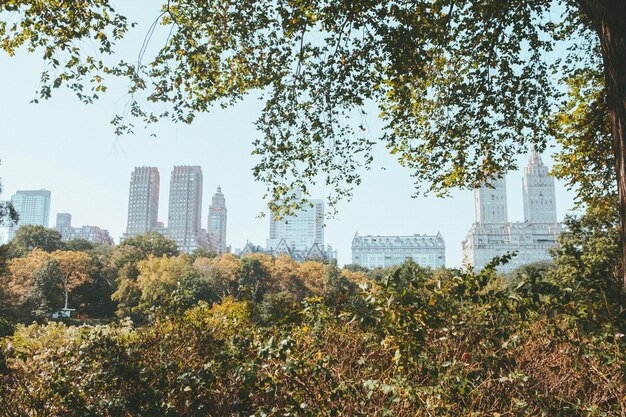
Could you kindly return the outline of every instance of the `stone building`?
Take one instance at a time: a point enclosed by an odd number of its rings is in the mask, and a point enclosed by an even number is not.
[[[474,190],[475,206],[475,221],[462,244],[463,258],[464,265],[480,270],[494,258],[508,253],[517,252],[510,262],[497,268],[501,272],[508,272],[522,265],[550,259],[549,249],[558,246],[557,238],[564,228],[556,220],[556,206],[554,178],[550,176],[548,167],[544,165],[539,155],[533,146],[528,163],[524,170],[523,182],[524,222],[509,222],[506,213],[506,186],[504,177],[494,181],[491,187],[485,186]]]
[[[371,235],[361,236],[357,233],[354,237],[352,243],[352,263],[371,269],[388,267],[402,264],[406,259],[411,259],[421,266],[428,267],[435,269],[445,267],[445,242],[440,233],[433,235],[423,235],[417,234],[405,236],[375,236]]]

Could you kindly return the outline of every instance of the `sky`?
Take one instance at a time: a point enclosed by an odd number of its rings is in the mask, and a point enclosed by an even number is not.
[[[109,120],[122,109],[126,101],[124,85],[114,84],[95,104],[83,105],[68,91],[58,90],[50,100],[31,105],[43,66],[40,57],[21,50],[14,58],[0,53],[0,178],[4,187],[0,199],[7,200],[16,190],[47,189],[52,192],[50,226],[54,226],[57,212],[71,212],[73,226],[94,225],[107,229],[117,242],[126,228],[130,174],[136,166],[157,166],[161,176],[159,218],[166,223],[170,173],[175,165],[200,165],[204,173],[202,226],[206,228],[211,197],[218,186],[222,187],[228,210],[227,242],[234,249],[243,247],[247,241],[263,245],[269,236],[269,217],[260,218],[259,214],[267,210],[263,199],[264,185],[253,178],[252,169],[258,160],[251,154],[253,141],[259,134],[253,124],[260,114],[262,103],[252,95],[229,109],[217,109],[199,116],[190,126],[163,122],[146,130],[139,126],[133,135],[116,138]],[[325,242],[337,249],[340,266],[351,262],[351,242],[355,233],[381,235],[443,234],[446,244],[446,266],[456,267],[461,265],[461,243],[474,219],[473,193],[467,190],[454,190],[449,198],[424,197],[412,198],[415,187],[408,171],[400,166],[380,145],[376,150],[373,168],[363,174],[363,181],[351,200],[340,204],[337,216],[326,221]],[[150,10],[146,1],[135,3],[128,16],[139,23],[132,34],[119,49],[131,59],[139,51],[143,35],[158,12]],[[508,212],[510,221],[523,221],[521,171],[507,174]],[[559,221],[572,209],[574,194],[557,181],[556,194]],[[372,140],[379,136],[382,123],[373,116],[367,121]],[[324,198],[326,194],[324,187],[317,187],[313,198]],[[549,149],[543,159],[547,165],[552,166]],[[521,156],[518,165],[525,166],[528,156]]]

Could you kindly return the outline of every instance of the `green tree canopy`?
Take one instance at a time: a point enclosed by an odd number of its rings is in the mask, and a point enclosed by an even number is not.
[[[133,313],[139,312],[139,305],[141,301],[142,291],[137,282],[140,272],[139,266],[140,262],[151,257],[157,258],[178,256],[179,253],[175,242],[155,232],[148,232],[125,240],[118,246],[112,252],[109,260],[113,269],[117,271],[117,288],[112,297],[118,304],[118,315],[123,316]]]
[[[17,212],[13,206],[10,201],[0,201],[0,226],[13,224],[17,221],[19,217]],[[2,193],[2,184],[0,181],[0,196]]]
[[[178,249],[174,241],[156,232],[152,231],[147,233],[123,240],[117,248],[128,248],[126,247],[137,249],[142,256],[145,257],[152,255],[156,257],[169,256],[176,256],[179,254]]]
[[[65,249],[71,251],[81,251],[85,252],[93,250],[95,246],[92,242],[82,238],[74,239],[65,242]]]
[[[17,231],[14,237],[9,244],[8,255],[11,257],[20,257],[24,256],[31,251],[37,248],[47,252],[53,252],[64,248],[64,244],[61,239],[61,234],[57,231],[53,229],[47,229],[39,225],[23,225]]]

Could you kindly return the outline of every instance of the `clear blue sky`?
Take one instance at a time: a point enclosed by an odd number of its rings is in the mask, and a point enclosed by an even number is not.
[[[211,195],[220,184],[226,197],[228,212],[228,243],[234,248],[242,248],[247,240],[264,245],[269,233],[269,218],[257,218],[265,208],[263,184],[255,181],[251,171],[257,160],[250,155],[252,141],[258,134],[253,125],[263,104],[252,97],[234,107],[199,116],[192,125],[176,125],[166,122],[146,130],[139,127],[134,135],[116,138],[109,122],[116,112],[120,112],[125,102],[124,85],[115,84],[95,105],[83,105],[68,91],[58,91],[50,101],[29,105],[38,86],[42,63],[36,56],[21,50],[15,58],[0,55],[0,176],[5,190],[0,199],[7,199],[18,189],[47,189],[52,191],[51,222],[53,227],[58,212],[70,212],[74,226],[95,225],[108,229],[116,241],[125,232],[130,174],[135,166],[157,166],[161,173],[160,220],[166,222],[170,173],[174,165],[201,165],[204,174],[203,223],[205,228]],[[474,220],[473,197],[471,191],[456,191],[447,200],[431,197],[411,198],[413,185],[410,177],[381,146],[372,170],[364,174],[364,181],[351,201],[343,203],[336,218],[328,220],[325,240],[339,250],[339,264],[351,262],[350,243],[356,231],[362,234],[434,234],[440,231],[446,242],[446,266],[459,266],[461,261],[461,242]],[[132,6],[129,16],[140,24],[120,49],[127,59],[135,57],[149,23],[158,13],[148,11],[157,4],[143,1]],[[521,173],[515,172],[507,176],[509,220],[523,220]],[[560,220],[572,206],[573,194],[557,183],[557,207]],[[372,138],[377,138],[381,124],[372,116],[368,122]],[[320,186],[315,197],[324,198],[325,190]],[[552,165],[551,157],[544,155],[544,162]],[[521,157],[519,165],[524,166],[528,157]]]

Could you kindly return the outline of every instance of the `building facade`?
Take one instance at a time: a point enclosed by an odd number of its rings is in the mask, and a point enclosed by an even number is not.
[[[462,244],[463,258],[464,265],[480,270],[494,258],[509,253],[518,253],[506,264],[498,267],[498,271],[507,272],[526,264],[550,259],[549,249],[558,246],[557,236],[563,231],[562,225],[556,221],[556,206],[554,178],[550,176],[548,167],[544,165],[539,155],[533,146],[528,164],[525,168],[522,183],[524,207],[524,222],[511,222],[501,213],[506,213],[506,189],[504,177],[494,182],[492,187],[485,187],[475,190],[475,201],[476,211],[475,221]],[[500,201],[504,201],[504,207],[501,206]]]
[[[315,243],[322,249],[324,246],[324,204],[323,200],[313,199],[303,203],[302,207],[296,210],[290,215],[277,220],[275,213],[270,213],[270,237],[267,241],[267,249],[276,249],[283,239],[291,249],[301,251],[305,251],[311,248]],[[296,199],[301,200],[301,193],[297,191]]]
[[[439,232],[435,235],[423,235],[415,234],[411,236],[375,236],[371,235],[361,236],[357,233],[354,237],[352,243],[352,263],[371,269],[400,265],[408,259],[411,259],[421,266],[428,267],[435,269],[445,267],[445,241]]]
[[[189,253],[195,249],[208,247],[208,235],[201,227],[203,173],[199,166],[175,166],[171,174],[167,231],[167,236],[175,241],[181,251]]]
[[[50,206],[51,198],[51,191],[43,189],[41,190],[18,190],[11,198],[11,202],[19,215],[19,221],[14,225],[9,226],[8,235],[8,241],[12,240],[19,227],[26,225],[40,225],[46,228],[49,227]]]
[[[311,260],[326,262],[330,262],[337,259],[337,252],[329,244],[326,248],[322,247],[315,243],[310,247],[305,249],[297,249],[289,246],[285,239],[282,239],[275,247],[269,248],[265,248],[255,245],[251,242],[247,242],[243,249],[237,253],[237,256],[244,257],[249,254],[261,253],[276,257],[282,254],[284,254],[290,257],[297,262],[303,262]]]
[[[136,167],[132,173],[129,192],[128,219],[126,232],[123,238],[128,238],[143,234],[156,229],[158,221],[158,213],[160,182],[159,170],[155,167]]]
[[[67,213],[57,213],[56,229],[61,235],[61,241],[67,241],[77,239],[83,239],[95,244],[114,245],[114,241],[107,230],[97,226],[93,226],[71,227],[71,214]]]
[[[218,185],[217,191],[212,198],[212,203],[209,208],[208,225],[209,242],[211,249],[218,253],[223,253],[230,252],[226,242],[227,224],[227,211],[224,194],[222,193],[221,189]]]
[[[71,227],[72,217],[70,213],[57,213],[56,220],[56,224],[55,228],[58,230],[69,228]]]

